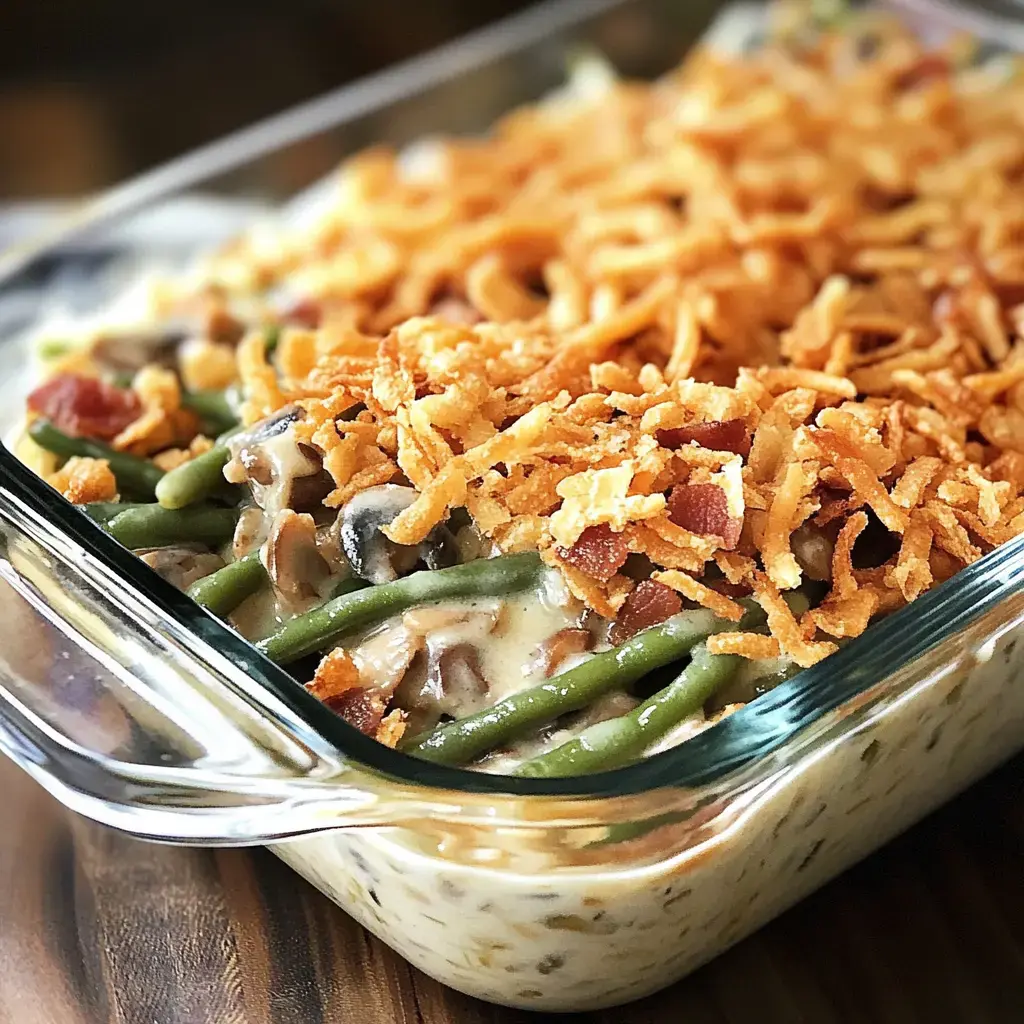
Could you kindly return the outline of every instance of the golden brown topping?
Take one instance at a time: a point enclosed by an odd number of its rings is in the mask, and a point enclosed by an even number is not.
[[[720,617],[738,623],[743,615],[743,608],[724,593],[695,579],[687,573],[677,570],[668,570],[654,574],[652,580],[669,587],[695,603],[711,610]]]
[[[93,502],[110,502],[117,499],[118,490],[116,479],[106,460],[83,457],[71,457],[63,468],[48,478],[48,482],[66,498],[75,504],[85,504]]]
[[[773,637],[758,634],[742,632],[721,632],[709,637],[706,644],[708,651],[713,654],[727,654],[738,655],[752,659],[763,659],[779,657],[781,653],[779,642]]]
[[[782,651],[808,665],[835,647],[822,636],[848,637],[1024,529],[1024,216],[1019,195],[1024,77],[959,71],[949,52],[929,50],[897,26],[875,26],[875,49],[850,67],[850,39],[828,34],[727,59],[704,52],[658,84],[615,84],[599,96],[518,110],[484,140],[435,142],[410,161],[378,148],[347,163],[333,204],[319,223],[274,247],[244,239],[215,260],[198,305],[222,312],[230,289],[275,288],[304,300],[289,316],[272,362],[262,328],[241,339],[235,356],[249,425],[293,404],[304,411],[293,431],[330,477],[329,509],[378,484],[407,484],[416,495],[382,531],[395,545],[419,545],[459,507],[501,551],[536,549],[563,572],[570,591],[628,635],[683,605],[671,588],[650,580],[635,587],[619,570],[627,553],[644,557],[690,599],[736,616],[732,596],[753,585]],[[188,444],[195,432],[159,372],[135,383],[144,410],[114,445],[144,454]],[[870,511],[892,535],[892,555],[869,570],[855,568],[849,553]],[[822,605],[797,620],[783,598],[808,573],[831,587]],[[713,559],[730,586],[700,582]],[[739,650],[768,649],[769,643],[736,640]]]

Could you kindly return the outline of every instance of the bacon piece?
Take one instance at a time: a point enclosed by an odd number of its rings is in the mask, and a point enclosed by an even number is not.
[[[657,430],[657,441],[663,448],[676,449],[695,441],[700,447],[717,451],[728,451],[746,457],[749,453],[751,446],[751,436],[745,420],[739,418],[723,421],[711,421],[690,424],[683,427]]]
[[[70,435],[107,441],[112,439],[138,418],[141,406],[138,398],[133,391],[115,387],[98,379],[70,374],[61,374],[40,385],[27,398],[28,409],[51,420],[57,428]]]
[[[643,630],[664,621],[682,610],[682,600],[679,594],[667,586],[652,580],[646,580],[639,583],[629,595],[609,633],[609,640],[613,645],[618,646]]]
[[[356,687],[347,689],[324,700],[324,704],[350,724],[366,735],[374,737],[381,724],[388,700],[376,691]]]
[[[558,555],[565,562],[592,578],[605,582],[611,579],[626,560],[628,553],[628,541],[622,532],[615,533],[608,524],[600,524],[586,528],[570,548],[557,548]]]
[[[909,90],[942,78],[948,77],[951,72],[951,64],[949,58],[942,54],[936,53],[926,53],[901,72],[895,81],[895,85],[898,90]]]
[[[669,520],[694,534],[705,536],[714,536],[722,538],[724,548],[731,550],[738,544],[743,524],[742,518],[729,516],[727,495],[721,486],[710,484],[679,484],[674,487],[668,499]]]
[[[322,309],[319,303],[311,299],[303,299],[294,303],[283,312],[282,319],[287,323],[313,330],[319,328],[322,318]]]

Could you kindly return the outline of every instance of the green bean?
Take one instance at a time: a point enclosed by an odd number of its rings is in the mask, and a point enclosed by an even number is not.
[[[370,586],[369,582],[353,574],[342,579],[335,587],[331,593],[331,600],[365,589]]]
[[[35,420],[29,425],[28,433],[32,440],[42,448],[65,458],[76,456],[106,460],[117,481],[118,486],[122,493],[141,498],[152,498],[158,483],[164,475],[163,471],[149,460],[114,450],[103,444],[89,439],[71,437],[57,428],[48,420],[41,418]]]
[[[83,347],[81,342],[75,341],[65,338],[48,337],[41,340],[35,348],[35,353],[43,362],[48,362],[64,356]]]
[[[695,648],[690,662],[673,682],[627,714],[592,725],[567,742],[518,766],[512,774],[531,777],[568,777],[616,768],[640,757],[646,749],[686,718],[698,711],[711,696],[734,676],[742,659],[736,655],[712,655],[702,643]]]
[[[182,393],[182,405],[196,413],[202,421],[205,429],[210,433],[217,435],[227,432],[238,426],[238,417],[227,396],[226,392],[217,390],[201,390]]]
[[[337,638],[385,620],[414,606],[445,600],[497,596],[518,592],[537,585],[545,569],[536,553],[524,553],[474,561],[439,570],[417,572],[393,582],[367,588],[332,599],[322,606],[292,620],[276,632],[258,643],[257,647],[273,661],[285,664],[326,647]]]
[[[257,550],[198,580],[188,588],[188,594],[199,604],[217,616],[226,617],[267,582],[267,574],[260,557],[261,551]]]
[[[75,506],[100,525],[104,525],[116,516],[130,508],[145,507],[134,503],[114,502],[95,502]]]
[[[679,614],[638,634],[617,648],[597,654],[588,660],[538,685],[511,695],[492,706],[465,718],[443,725],[424,737],[416,737],[404,749],[411,754],[436,763],[452,765],[463,764],[566,713],[583,709],[604,694],[630,685],[652,671],[679,659],[718,629],[733,628],[704,609]]]
[[[225,485],[223,470],[232,457],[227,441],[221,440],[207,451],[166,473],[156,487],[156,497],[162,507],[169,510],[182,509],[208,497]]]
[[[215,548],[231,539],[238,517],[238,510],[205,506],[198,506],[181,510],[171,510],[153,504],[128,508],[105,523],[106,530],[126,547],[133,549],[162,547],[182,543],[199,543]]]
[[[280,326],[275,324],[266,327],[265,332],[266,341],[265,344],[265,351],[268,356],[275,352],[279,343],[281,332]]]
[[[226,617],[248,598],[260,590],[269,580],[258,549],[191,584],[187,593],[199,604],[217,616]],[[331,593],[331,600],[370,586],[367,582],[355,576],[349,576],[340,581]]]

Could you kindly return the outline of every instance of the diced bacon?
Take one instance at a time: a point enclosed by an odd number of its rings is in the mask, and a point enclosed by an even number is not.
[[[938,53],[926,53],[899,74],[895,84],[898,90],[909,90],[942,78],[948,77],[951,72],[951,64],[947,57]]]
[[[138,397],[130,390],[115,387],[98,379],[70,374],[61,374],[47,381],[30,394],[27,401],[29,410],[47,418],[59,429],[72,436],[106,441],[112,439],[139,417],[141,407]]]
[[[606,523],[585,528],[571,548],[558,548],[559,558],[592,578],[605,582],[611,579],[626,560],[628,553],[628,542],[623,534],[614,532]]]
[[[374,736],[381,723],[386,707],[386,699],[377,692],[357,687],[353,687],[325,699],[324,704],[346,721],[365,735]]]
[[[298,326],[314,330],[319,328],[322,318],[322,309],[319,303],[311,299],[303,299],[294,303],[285,310],[282,317],[285,322]]]
[[[683,427],[658,430],[657,435],[658,442],[663,448],[676,449],[695,441],[702,448],[718,451],[727,451],[744,456],[748,455],[751,447],[751,438],[747,424],[742,418],[723,421],[711,421],[690,424]]]
[[[667,586],[652,580],[646,580],[639,583],[629,595],[609,633],[609,639],[612,644],[617,646],[625,642],[638,633],[669,618],[682,610],[682,600],[679,594]]]
[[[724,549],[731,550],[738,544],[744,520],[729,515],[727,496],[724,490],[716,484],[681,484],[674,487],[668,499],[669,518],[672,522],[694,534],[705,536],[722,537]]]

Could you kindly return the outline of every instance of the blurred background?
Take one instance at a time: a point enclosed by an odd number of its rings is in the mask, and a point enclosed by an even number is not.
[[[268,0],[180,0],[172,5],[109,0],[0,0],[0,203],[29,199],[61,199],[100,189],[265,116],[528,6],[528,0]]]

